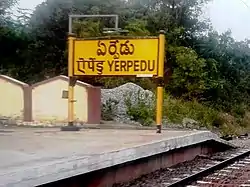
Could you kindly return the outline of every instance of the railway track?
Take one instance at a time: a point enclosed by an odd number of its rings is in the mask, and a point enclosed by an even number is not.
[[[170,187],[250,187],[250,149],[245,149],[237,152],[238,153],[233,153],[225,158],[225,160],[211,160],[205,167],[193,172],[190,176],[190,174],[183,178],[179,179],[172,179],[170,183],[164,185]]]

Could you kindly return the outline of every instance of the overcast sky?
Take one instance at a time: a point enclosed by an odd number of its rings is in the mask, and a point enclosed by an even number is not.
[[[234,37],[238,40],[244,40],[245,38],[249,38],[250,40],[250,0],[214,0],[213,1],[207,8],[207,15],[210,17],[215,28],[219,33],[226,31],[227,29],[231,29]],[[44,0],[20,0],[20,6],[21,8],[25,8],[34,9],[34,7],[42,2]],[[242,1],[243,1],[247,4],[245,5]]]

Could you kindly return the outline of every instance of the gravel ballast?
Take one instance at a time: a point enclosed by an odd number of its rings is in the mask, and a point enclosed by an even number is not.
[[[113,185],[113,187],[165,187],[172,183],[177,181],[190,175],[200,171],[208,165],[216,161],[219,161],[227,159],[227,157],[234,154],[240,150],[242,149],[240,148],[238,149],[233,149],[223,152],[216,153],[211,155],[207,157],[206,156],[196,157],[194,160],[182,163],[179,164],[172,167],[156,171],[147,175],[145,175],[128,183],[118,184]]]

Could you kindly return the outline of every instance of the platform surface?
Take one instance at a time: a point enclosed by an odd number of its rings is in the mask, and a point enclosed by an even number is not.
[[[150,156],[177,148],[199,143],[205,141],[213,139],[217,141],[222,141],[213,133],[206,131],[163,131],[162,134],[157,134],[152,130],[82,130],[78,132],[61,132],[60,129],[42,129],[23,128],[19,129],[10,129],[0,130],[0,186],[35,186],[51,182],[96,170],[137,159]]]

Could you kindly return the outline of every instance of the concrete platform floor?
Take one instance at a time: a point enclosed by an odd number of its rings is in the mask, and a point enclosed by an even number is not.
[[[77,132],[61,132],[60,129],[52,129],[20,128],[15,129],[0,129],[0,186],[34,186],[43,184],[78,175],[141,158],[150,156],[168,151],[174,149],[202,142],[213,139],[213,140],[225,143],[214,134],[207,131],[163,131],[162,134],[157,134],[152,130],[91,130],[87,129]]]

